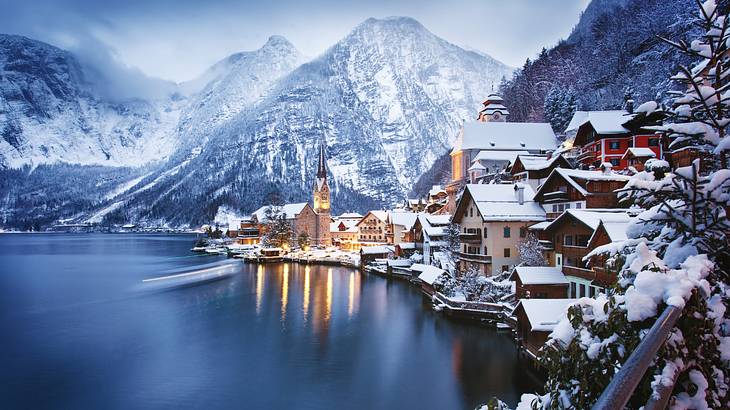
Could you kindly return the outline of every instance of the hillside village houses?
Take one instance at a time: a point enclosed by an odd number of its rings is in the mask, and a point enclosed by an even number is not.
[[[648,128],[661,121],[661,115],[654,113],[655,106],[642,105],[637,110],[583,111],[576,112],[565,132],[569,139],[563,146],[573,148],[559,152],[555,134],[548,123],[506,123],[509,112],[499,95],[489,94],[475,120],[464,122],[451,153],[451,181],[444,187],[435,184],[425,197],[405,200],[400,208],[389,210],[371,210],[363,214],[347,213],[331,217],[324,144],[320,148],[312,203],[283,204],[281,211],[290,222],[296,234],[306,233],[315,247],[335,246],[344,251],[359,252],[362,267],[370,263],[382,263],[384,274],[411,272],[429,298],[438,292],[436,283],[446,277],[474,270],[487,277],[509,272],[509,278],[514,284],[510,317],[515,323],[519,340],[530,354],[536,353],[566,306],[574,299],[603,292],[618,280],[604,258],[591,252],[599,247],[610,244],[617,245],[626,240],[626,229],[634,218],[632,211],[619,203],[617,193],[628,181],[631,173],[642,169],[647,160],[663,160],[667,152],[663,135]],[[252,243],[265,233],[266,206],[240,222],[239,243]],[[529,235],[535,235],[547,266],[526,266],[519,249]],[[457,249],[452,245],[455,228],[458,228]]]

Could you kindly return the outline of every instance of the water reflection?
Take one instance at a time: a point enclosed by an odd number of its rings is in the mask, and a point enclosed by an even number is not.
[[[263,296],[264,284],[264,265],[259,265],[257,270],[256,279],[256,311],[257,315],[261,313],[261,304]]]
[[[310,299],[310,267],[306,265],[305,270],[305,274],[303,296],[303,321],[306,326],[308,318],[309,307]]]
[[[282,295],[281,300],[281,320],[283,323],[286,319],[286,311],[288,302],[289,284],[288,286],[289,278],[289,265],[285,264],[283,267]]]

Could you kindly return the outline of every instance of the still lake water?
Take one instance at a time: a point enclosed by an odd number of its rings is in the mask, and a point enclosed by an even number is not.
[[[0,244],[0,409],[379,409],[470,409],[496,395],[514,406],[520,394],[538,388],[537,382],[518,359],[511,336],[478,326],[450,321],[433,312],[417,290],[404,282],[388,280],[347,268],[282,264],[260,266],[238,263],[234,277],[203,285],[159,293],[144,293],[137,289],[142,279],[164,275],[167,270],[208,263],[225,257],[192,255],[189,251],[194,238],[190,235],[34,234],[2,234]]]

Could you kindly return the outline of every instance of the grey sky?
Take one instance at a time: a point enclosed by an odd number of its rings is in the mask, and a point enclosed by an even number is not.
[[[400,15],[414,17],[434,33],[453,43],[483,51],[512,66],[520,66],[527,57],[533,56],[544,46],[550,46],[569,34],[589,0],[466,0],[462,1],[374,0],[352,3],[329,0],[272,0],[261,2],[222,0],[201,1],[183,0],[128,0],[124,1],[72,0],[0,0],[0,32],[25,35],[76,51],[107,46],[116,60],[150,75],[179,82],[194,78],[215,62],[234,52],[259,48],[271,34],[282,34],[306,55],[316,56],[343,37],[355,26],[369,17],[382,17]]]

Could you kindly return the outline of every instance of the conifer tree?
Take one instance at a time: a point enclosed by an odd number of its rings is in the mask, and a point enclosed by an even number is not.
[[[627,229],[628,240],[619,245],[612,244],[596,249],[593,253],[607,253],[612,266],[617,267],[618,283],[607,295],[601,294],[596,299],[582,298],[568,310],[567,317],[557,325],[541,355],[541,362],[549,370],[545,397],[523,396],[523,404],[541,408],[590,408],[665,308],[670,305],[682,309],[682,314],[628,403],[628,408],[639,408],[665,389],[672,388],[670,402],[671,408],[690,409],[727,408],[730,397],[730,321],[727,310],[730,294],[728,279],[730,257],[728,253],[730,229],[726,214],[730,201],[730,173],[724,159],[730,146],[730,138],[725,136],[730,117],[730,93],[724,79],[729,72],[723,61],[730,35],[727,18],[719,16],[714,0],[700,3],[698,23],[706,34],[690,43],[665,40],[680,51],[701,60],[694,68],[680,67],[680,73],[673,77],[688,87],[673,102],[666,125],[655,127],[667,135],[675,148],[678,144],[696,153],[698,158],[688,165],[667,173],[664,161],[652,161],[644,171],[634,175],[620,196],[623,200],[638,205],[644,209]]]

